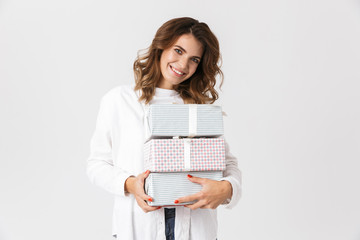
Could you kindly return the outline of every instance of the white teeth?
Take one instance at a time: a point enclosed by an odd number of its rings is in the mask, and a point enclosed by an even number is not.
[[[181,72],[176,70],[176,69],[172,67],[172,70],[178,74],[181,75],[185,74]]]

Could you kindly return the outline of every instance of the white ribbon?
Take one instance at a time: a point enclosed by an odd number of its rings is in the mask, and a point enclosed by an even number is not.
[[[144,117],[143,118],[143,123],[145,132],[144,137],[145,135],[145,142],[150,139],[151,135],[150,120],[149,116],[150,114],[150,106],[147,104],[142,103],[141,105],[142,105]]]
[[[189,108],[189,137],[193,137],[196,136],[197,132],[197,104],[188,104]]]
[[[190,171],[191,169],[191,139],[189,139],[185,138],[184,140],[183,138],[184,146],[184,171]]]

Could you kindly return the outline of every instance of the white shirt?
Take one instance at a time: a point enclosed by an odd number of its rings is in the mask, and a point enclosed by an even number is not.
[[[109,91],[102,99],[98,115],[95,131],[91,140],[90,153],[87,164],[87,173],[91,182],[113,194],[115,198],[113,214],[113,235],[122,240],[165,240],[164,208],[146,213],[139,207],[133,195],[125,193],[124,186],[126,179],[131,175],[136,176],[145,170],[143,164],[143,147],[145,139],[145,129],[144,125],[145,117],[145,105],[138,101],[139,93],[134,91],[132,86],[119,86]],[[205,209],[192,210],[181,206],[176,206],[175,223],[175,240],[206,240],[217,239],[217,210]],[[237,160],[230,153],[226,143],[226,168],[223,179],[231,183],[233,191],[232,197],[226,208],[232,208],[239,200],[241,189],[241,173],[237,166]],[[154,97],[149,104],[173,103],[184,104],[183,100],[176,91],[157,88]]]

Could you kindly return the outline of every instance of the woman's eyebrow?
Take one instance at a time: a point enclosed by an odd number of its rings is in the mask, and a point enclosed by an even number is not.
[[[173,45],[176,47],[180,48],[183,52],[187,53],[185,49],[182,47],[178,45]],[[197,56],[192,56],[196,58],[201,59],[201,57]]]

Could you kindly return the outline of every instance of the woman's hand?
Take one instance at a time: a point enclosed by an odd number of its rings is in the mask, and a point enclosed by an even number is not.
[[[204,208],[215,209],[226,200],[232,198],[232,187],[229,181],[217,181],[205,178],[194,177],[188,174],[188,179],[192,182],[202,185],[202,190],[195,194],[179,198],[174,203],[181,203],[186,202],[197,201],[197,202],[184,206],[194,210],[200,208]]]
[[[126,191],[134,195],[135,199],[136,199],[137,203],[142,210],[147,213],[148,212],[156,210],[162,208],[160,207],[154,207],[150,206],[145,202],[148,201],[152,201],[151,197],[145,194],[144,189],[144,182],[145,180],[148,176],[150,172],[148,169],[146,172],[140,174],[136,177],[130,176],[125,182],[125,191]]]

